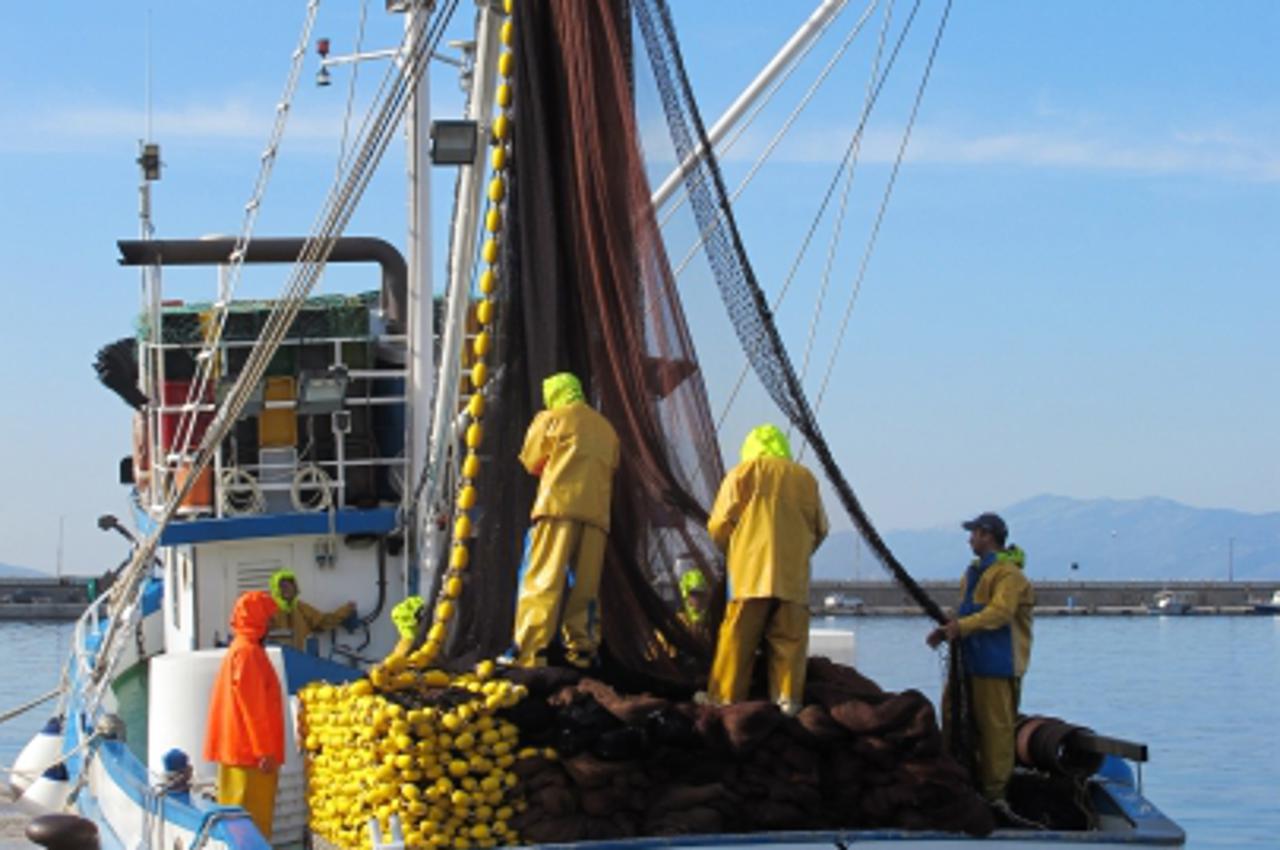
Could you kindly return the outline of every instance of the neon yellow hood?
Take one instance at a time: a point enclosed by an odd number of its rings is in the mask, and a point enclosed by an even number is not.
[[[701,623],[706,616],[707,611],[698,609],[689,604],[688,598],[691,593],[697,591],[708,591],[708,584],[706,578],[700,570],[695,568],[687,570],[680,578],[679,587],[684,606],[684,613],[690,623],[695,624]]]
[[[680,590],[682,597],[687,597],[691,592],[700,590],[703,591],[707,590],[708,586],[707,580],[701,571],[697,569],[690,569],[681,576],[679,584]]]
[[[1011,544],[997,555],[997,560],[1012,562],[1021,569],[1025,569],[1026,554],[1018,545]]]
[[[741,449],[741,462],[747,462],[762,457],[773,457],[787,460],[791,459],[791,452],[788,441],[784,433],[773,424],[763,424],[753,429],[746,437]]]
[[[545,407],[550,410],[567,405],[574,402],[583,401],[584,397],[580,381],[576,376],[568,372],[562,372],[550,376],[543,381],[543,392]]]
[[[286,600],[282,595],[280,589],[280,583],[287,579],[297,585],[296,574],[290,569],[281,569],[272,574],[270,581],[270,593],[280,610],[288,613],[292,611],[296,603],[297,596],[292,600]]]

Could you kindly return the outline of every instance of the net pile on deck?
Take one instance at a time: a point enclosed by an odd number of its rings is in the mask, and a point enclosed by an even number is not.
[[[557,752],[520,760],[512,769],[520,779],[515,792],[528,804],[511,824],[528,843],[546,843],[659,835],[794,830],[889,828],[948,830],[985,836],[994,826],[988,807],[972,788],[963,769],[946,754],[931,702],[918,691],[886,692],[851,668],[817,658],[810,660],[805,707],[792,719],[764,700],[720,708],[647,696],[623,696],[603,682],[555,668],[515,673],[529,687],[529,698],[506,714],[520,730],[521,744],[547,745]]]

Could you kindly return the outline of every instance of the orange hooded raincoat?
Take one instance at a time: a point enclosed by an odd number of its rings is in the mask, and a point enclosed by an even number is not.
[[[263,757],[270,757],[276,766],[284,762],[284,705],[279,679],[261,642],[278,607],[268,591],[249,591],[237,598],[230,621],[234,638],[225,656],[211,692],[204,751],[205,758],[223,765],[249,767],[257,767]]]

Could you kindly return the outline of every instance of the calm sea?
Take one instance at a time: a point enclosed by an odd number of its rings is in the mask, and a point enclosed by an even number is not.
[[[1280,847],[1280,637],[1280,617],[1140,617],[1046,618],[1037,621],[1031,671],[1024,683],[1024,708],[1027,712],[1053,714],[1113,736],[1148,743],[1152,760],[1141,770],[1146,795],[1188,832],[1190,848]],[[856,629],[858,667],[888,689],[918,688],[937,700],[943,673],[937,656],[922,645],[927,626],[923,618],[828,619],[814,624]],[[0,712],[54,687],[71,629],[69,625],[0,623]],[[45,719],[43,709],[0,726],[0,763],[7,765]]]

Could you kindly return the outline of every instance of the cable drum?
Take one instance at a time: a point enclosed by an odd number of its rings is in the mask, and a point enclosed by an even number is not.
[[[1079,733],[1092,733],[1093,729],[1069,723],[1058,718],[1045,716],[1022,716],[1017,722],[1015,736],[1016,756],[1019,764],[1041,770],[1051,774],[1080,778],[1091,776],[1101,767],[1104,758],[1101,754],[1087,751],[1073,745],[1073,737]]]

